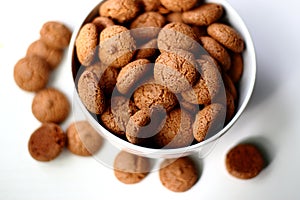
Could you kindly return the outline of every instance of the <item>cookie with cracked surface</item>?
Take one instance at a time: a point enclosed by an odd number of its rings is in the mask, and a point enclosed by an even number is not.
[[[224,124],[225,120],[225,115],[226,115],[224,106],[221,104],[213,103],[205,107],[197,113],[194,122],[192,126],[194,138],[199,142],[203,141],[205,138],[210,136],[214,134],[218,131],[221,130]]]
[[[161,4],[166,8],[171,11],[175,12],[179,12],[186,11],[192,8],[196,5],[197,1],[198,0],[185,0],[183,3],[182,0],[161,0]]]
[[[114,174],[117,179],[121,182],[125,184],[134,184],[139,182],[143,180],[148,174],[150,170],[150,163],[148,158],[143,157],[136,155],[124,151],[120,151],[115,158],[113,166],[114,166]]]
[[[45,88],[48,82],[51,71],[50,70],[49,64],[45,60],[38,56],[35,55],[33,56],[21,58],[15,65],[14,68],[14,79],[17,85],[22,89],[26,91],[35,92]]]
[[[242,37],[235,29],[228,25],[221,23],[214,23],[210,25],[209,25],[207,29],[208,34],[212,37],[217,41],[227,48],[231,50],[236,53],[241,53],[244,49],[244,42]]]
[[[30,154],[35,160],[42,161],[50,161],[54,159],[60,154],[63,149],[65,145],[66,140],[66,136],[65,134],[59,125],[52,123],[44,123],[37,129],[31,134],[28,144],[28,149]]]
[[[102,144],[102,139],[98,132],[90,125],[88,121],[75,121],[69,125],[66,131],[67,139],[67,148],[74,154],[81,156],[90,156],[97,152],[100,148]]]
[[[251,144],[238,144],[230,149],[227,153],[225,159],[225,165],[228,172],[228,173],[237,178],[242,179],[250,179],[256,177],[263,169],[265,165],[265,161],[262,154],[258,148],[255,145]]]
[[[195,163],[191,158],[187,157],[180,157],[182,158],[172,159],[167,159],[162,162],[160,166],[159,175],[160,180],[163,186],[164,186],[168,189],[174,192],[184,192],[190,189],[195,185],[199,178],[199,173],[198,171]]]
[[[70,104],[68,99],[65,94],[58,90],[59,89],[51,88],[47,88],[37,92],[33,99],[32,104],[32,112],[35,117],[41,122],[47,122],[60,123],[64,121],[68,116],[70,111]]]

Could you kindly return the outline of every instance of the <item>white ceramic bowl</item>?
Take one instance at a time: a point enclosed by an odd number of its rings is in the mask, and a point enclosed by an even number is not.
[[[206,2],[213,2],[222,4],[226,12],[226,19],[243,37],[246,47],[243,53],[244,69],[242,77],[240,81],[239,90],[239,100],[237,110],[235,115],[225,127],[213,136],[201,142],[184,148],[168,149],[155,149],[138,146],[130,143],[118,137],[111,133],[98,123],[98,121],[88,112],[78,96],[77,92],[75,92],[74,99],[79,107],[76,111],[80,110],[91,124],[110,144],[110,148],[114,148],[127,151],[135,154],[152,158],[171,158],[184,156],[196,153],[198,153],[200,158],[206,156],[211,150],[220,137],[224,135],[234,124],[242,114],[249,101],[252,94],[255,82],[256,72],[256,59],[254,46],[248,30],[245,24],[241,18],[229,3],[223,0],[206,0]],[[81,21],[74,32],[70,43],[69,52],[69,56],[68,58],[71,63],[74,80],[76,76],[75,64],[76,65],[74,57],[76,53],[74,48],[75,40],[79,31],[83,24],[90,21],[98,14],[98,9],[101,3],[101,2],[90,10],[92,12],[87,13],[87,17]]]

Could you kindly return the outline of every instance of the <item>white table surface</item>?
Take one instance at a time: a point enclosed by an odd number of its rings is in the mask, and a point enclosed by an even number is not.
[[[37,1],[31,0],[11,0],[0,2],[0,103],[0,136],[0,199],[6,200],[13,199],[52,199],[90,199],[168,199],[237,199],[250,200],[257,199],[280,200],[284,199],[295,200],[300,199],[299,185],[300,181],[300,131],[300,119],[299,115],[300,107],[300,94],[299,90],[300,80],[300,11],[300,2],[296,0],[281,1],[277,0],[268,0],[264,1],[254,0],[228,0],[244,20],[253,38],[257,55],[257,77],[256,86],[251,100],[242,116],[229,132],[223,137],[209,156],[199,162],[202,170],[200,179],[192,189],[183,193],[175,193],[168,190],[161,185],[157,172],[152,172],[140,183],[133,185],[126,185],[120,182],[115,178],[112,170],[93,159],[76,156],[66,150],[54,161],[46,163],[37,162],[30,157],[27,148],[27,143],[30,135],[40,124],[31,113],[31,105],[33,94],[20,90],[16,85],[13,78],[13,69],[16,62],[25,55],[28,45],[39,37],[39,31],[43,23],[50,20],[58,20],[65,23],[73,30],[77,24],[92,6],[96,4],[97,0],[76,1],[66,0]],[[225,170],[224,161],[224,156],[230,147],[244,140],[251,140],[263,145],[270,159],[270,164],[260,175],[253,179],[245,181],[231,177]],[[66,56],[61,65],[51,77],[50,85],[61,89],[72,101],[73,89],[70,68]],[[64,130],[73,119],[72,114],[62,126]]]

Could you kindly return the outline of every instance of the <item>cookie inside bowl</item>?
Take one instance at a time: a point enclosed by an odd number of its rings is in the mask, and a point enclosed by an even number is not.
[[[145,8],[139,5],[135,15],[129,14],[124,10],[122,15],[104,12],[113,0],[107,0],[96,5],[74,32],[70,47],[70,59],[72,63],[72,71],[76,90],[75,97],[81,111],[99,133],[117,148],[126,150],[132,153],[154,158],[177,157],[199,152],[203,155],[210,150],[216,140],[224,134],[237,120],[244,110],[251,96],[255,80],[256,67],[254,47],[248,31],[243,21],[228,3],[220,0],[199,2],[187,10],[182,12],[181,20],[170,20],[169,16],[173,11],[161,13],[158,8],[145,12]],[[191,21],[189,15],[196,15],[200,12],[208,12],[212,17],[206,25]]]

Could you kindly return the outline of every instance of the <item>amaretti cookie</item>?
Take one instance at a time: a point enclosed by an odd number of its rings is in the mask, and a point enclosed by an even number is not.
[[[169,10],[175,12],[180,12],[188,10],[195,6],[197,2],[197,0],[187,0],[183,2],[180,0],[160,0],[162,5]]]

